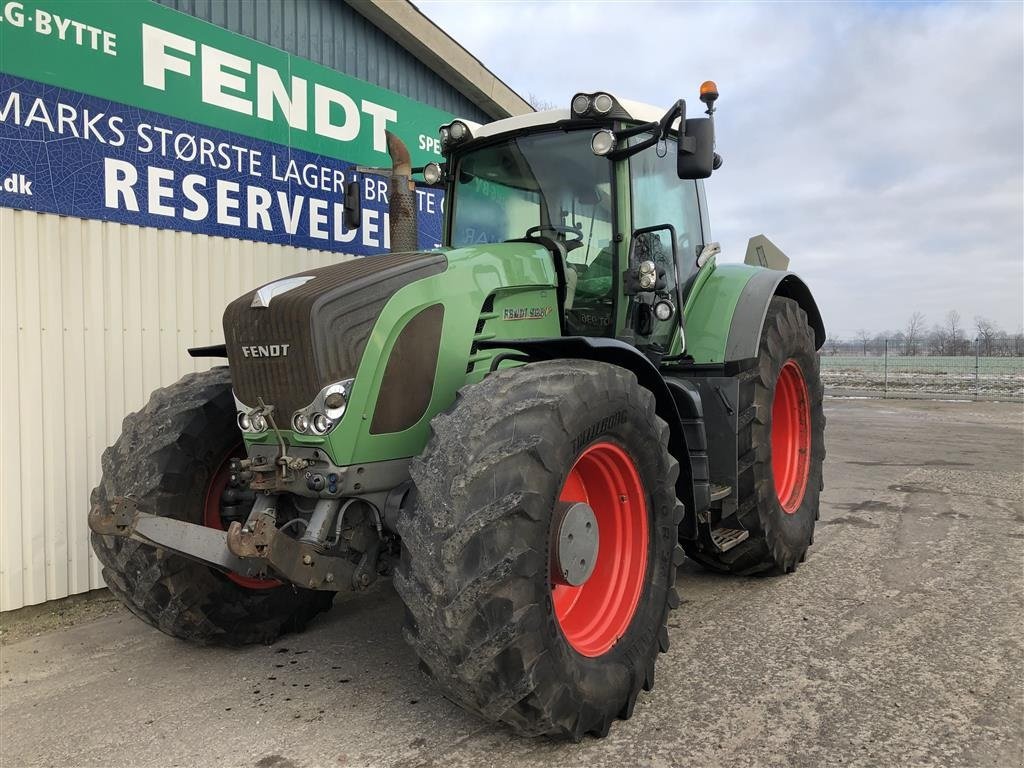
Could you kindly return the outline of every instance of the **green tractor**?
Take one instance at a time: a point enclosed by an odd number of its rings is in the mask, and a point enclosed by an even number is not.
[[[667,613],[679,605],[675,574],[685,555],[715,571],[743,574],[792,572],[805,557],[818,515],[825,447],[818,351],[826,335],[815,301],[781,252],[762,236],[751,239],[745,264],[718,265],[702,182],[722,163],[714,148],[713,113],[718,91],[710,81],[700,88],[707,116],[689,119],[682,99],[666,112],[602,92],[576,94],[567,110],[550,110],[479,125],[460,119],[440,128],[444,163],[412,170],[405,145],[391,135],[390,232],[394,253],[302,272],[250,291],[229,305],[224,314],[225,346],[190,350],[196,356],[225,356],[229,362],[157,391],[143,410],[125,418],[122,437],[103,456],[103,479],[91,498],[92,541],[110,588],[133,613],[170,635],[200,643],[265,643],[302,626],[343,591],[360,591],[389,574],[407,610],[404,635],[446,696],[473,712],[529,735],[604,736],[613,720],[630,717],[639,691],[652,688],[657,654],[668,650]],[[430,252],[417,251],[413,171],[446,188],[444,246]],[[346,194],[347,213],[358,222],[358,195]]]

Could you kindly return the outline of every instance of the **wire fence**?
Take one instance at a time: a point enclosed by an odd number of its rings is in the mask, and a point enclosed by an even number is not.
[[[830,340],[821,351],[821,373],[826,392],[831,395],[906,398],[922,398],[1024,402],[1024,350],[1015,338],[1001,340],[961,340],[954,348],[958,354],[911,354],[904,339],[886,339],[854,342]]]

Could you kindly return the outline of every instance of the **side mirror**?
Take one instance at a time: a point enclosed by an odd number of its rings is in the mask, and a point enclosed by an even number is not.
[[[689,180],[704,179],[710,177],[715,168],[714,137],[713,122],[711,118],[693,118],[685,120],[685,134],[679,138],[677,160],[677,174],[680,179]]]
[[[344,201],[344,221],[347,228],[351,230],[359,227],[361,223],[361,195],[360,184],[357,180],[349,183],[345,186]]]

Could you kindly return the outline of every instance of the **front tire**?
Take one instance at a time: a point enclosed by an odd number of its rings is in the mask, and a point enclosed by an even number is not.
[[[683,553],[676,543],[682,508],[673,493],[679,466],[667,451],[668,427],[655,413],[654,397],[625,369],[596,362],[558,360],[501,371],[462,391],[452,410],[432,420],[433,435],[424,452],[411,466],[417,494],[415,508],[399,518],[404,553],[394,583],[407,608],[405,634],[425,667],[452,700],[487,719],[504,722],[522,734],[563,736],[577,741],[587,733],[604,736],[615,718],[629,718],[639,691],[653,687],[655,656],[668,648],[667,613],[678,604],[673,581]],[[584,501],[593,509],[600,539],[592,574],[578,587],[564,581],[555,547],[566,504]]]
[[[242,438],[237,426],[228,368],[216,368],[206,372],[189,374],[173,385],[154,392],[144,409],[125,418],[120,439],[102,456],[103,477],[91,497],[91,504],[108,513],[115,497],[132,496],[150,513],[223,529],[214,511],[224,486],[227,459],[237,450]],[[271,580],[258,580],[227,573],[131,539],[91,534],[92,547],[104,567],[102,573],[110,591],[132,612],[166,634],[197,643],[235,645],[271,642],[284,632],[301,630],[309,619],[330,606],[334,593],[301,589]]]

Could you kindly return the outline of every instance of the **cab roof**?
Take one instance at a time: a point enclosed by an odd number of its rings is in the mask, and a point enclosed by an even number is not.
[[[555,123],[571,118],[570,110],[566,108],[540,111],[515,116],[480,125],[472,122],[463,120],[470,128],[473,138],[489,137]],[[616,98],[616,102],[628,115],[629,119],[642,123],[660,121],[668,110],[644,103]],[[678,119],[673,124],[673,128],[678,128]]]

